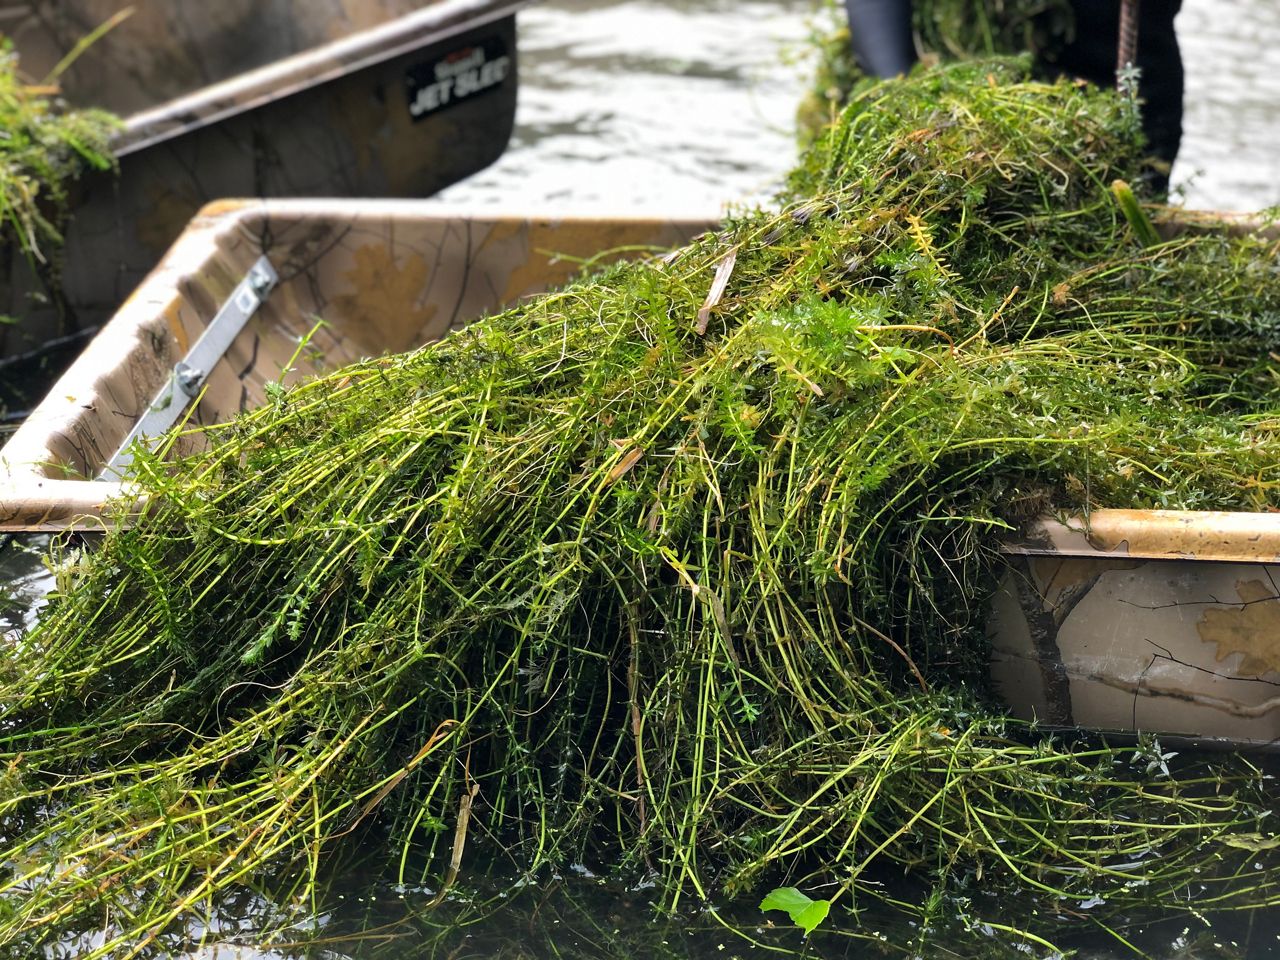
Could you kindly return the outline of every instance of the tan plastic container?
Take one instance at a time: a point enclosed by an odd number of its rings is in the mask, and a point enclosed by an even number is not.
[[[1040,521],[1025,537],[1004,544],[1010,567],[995,595],[989,629],[993,642],[992,676],[996,687],[1018,715],[1054,726],[1157,732],[1172,740],[1275,748],[1280,742],[1280,513],[1099,510],[1084,518]],[[1280,226],[1243,214],[1169,210],[1155,226],[1169,239],[1187,231],[1264,232],[1280,238]]]
[[[86,34],[128,6],[135,11],[86,50],[59,80],[72,104],[111,107],[125,116],[125,128],[114,144],[120,163],[119,175],[89,175],[77,186],[65,243],[64,311],[42,304],[38,286],[22,258],[6,251],[9,268],[0,282],[0,312],[24,319],[20,326],[0,325],[0,356],[17,354],[57,334],[104,322],[154,265],[205,203],[226,196],[426,197],[493,162],[506,148],[513,127],[517,85],[515,11],[523,0],[27,0],[0,8],[0,32],[14,40],[25,74],[40,79]]]
[[[407,203],[284,201],[224,203],[207,208],[0,454],[0,529],[93,528],[104,497],[122,494],[119,484],[94,480],[137,420],[173,382],[175,366],[234,294],[245,294],[244,280],[264,253],[280,278],[207,378],[207,392],[192,416],[203,423],[262,401],[265,381],[277,379],[318,315],[327,321],[296,361],[301,371],[422,343],[505,303],[569,278],[581,258],[618,247],[674,245],[709,226],[708,218],[641,219],[468,215]],[[1026,537],[1005,545],[1010,564],[995,597],[992,620],[993,679],[1016,713],[1054,725],[1155,732],[1195,740],[1268,745],[1280,737],[1280,514],[1182,513],[1106,510],[1072,523],[1044,521]]]

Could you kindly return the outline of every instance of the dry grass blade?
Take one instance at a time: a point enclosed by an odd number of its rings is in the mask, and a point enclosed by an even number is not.
[[[697,315],[696,331],[700,336],[706,334],[712,311],[720,302],[726,289],[737,259],[737,249],[730,251],[718,265],[715,272],[712,284],[705,300]]]

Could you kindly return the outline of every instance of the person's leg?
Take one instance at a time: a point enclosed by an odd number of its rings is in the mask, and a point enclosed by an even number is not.
[[[1181,6],[1181,0],[1147,0],[1141,6],[1138,64],[1142,71],[1140,94],[1143,100],[1143,126],[1151,153],[1172,167],[1181,143],[1184,85],[1184,71],[1174,25],[1174,18]]]
[[[912,8],[910,0],[845,0],[853,51],[861,69],[869,75],[881,77],[892,77],[908,72],[916,60],[911,24]]]

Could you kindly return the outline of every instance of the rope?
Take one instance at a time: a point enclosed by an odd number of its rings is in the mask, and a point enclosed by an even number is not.
[[[1118,50],[1117,55],[1117,74],[1126,69],[1133,66],[1136,60],[1138,41],[1138,21],[1140,0],[1121,0]],[[1117,85],[1121,86],[1118,78]]]

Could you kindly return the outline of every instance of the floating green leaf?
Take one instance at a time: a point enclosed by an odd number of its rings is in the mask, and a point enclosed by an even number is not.
[[[814,902],[811,898],[795,887],[780,887],[772,890],[761,902],[760,909],[765,912],[779,910],[791,913],[803,911]]]
[[[779,887],[771,891],[762,901],[760,907],[762,911],[780,910],[787,912],[793,922],[809,934],[827,917],[832,903],[828,900],[814,900],[795,887]]]

